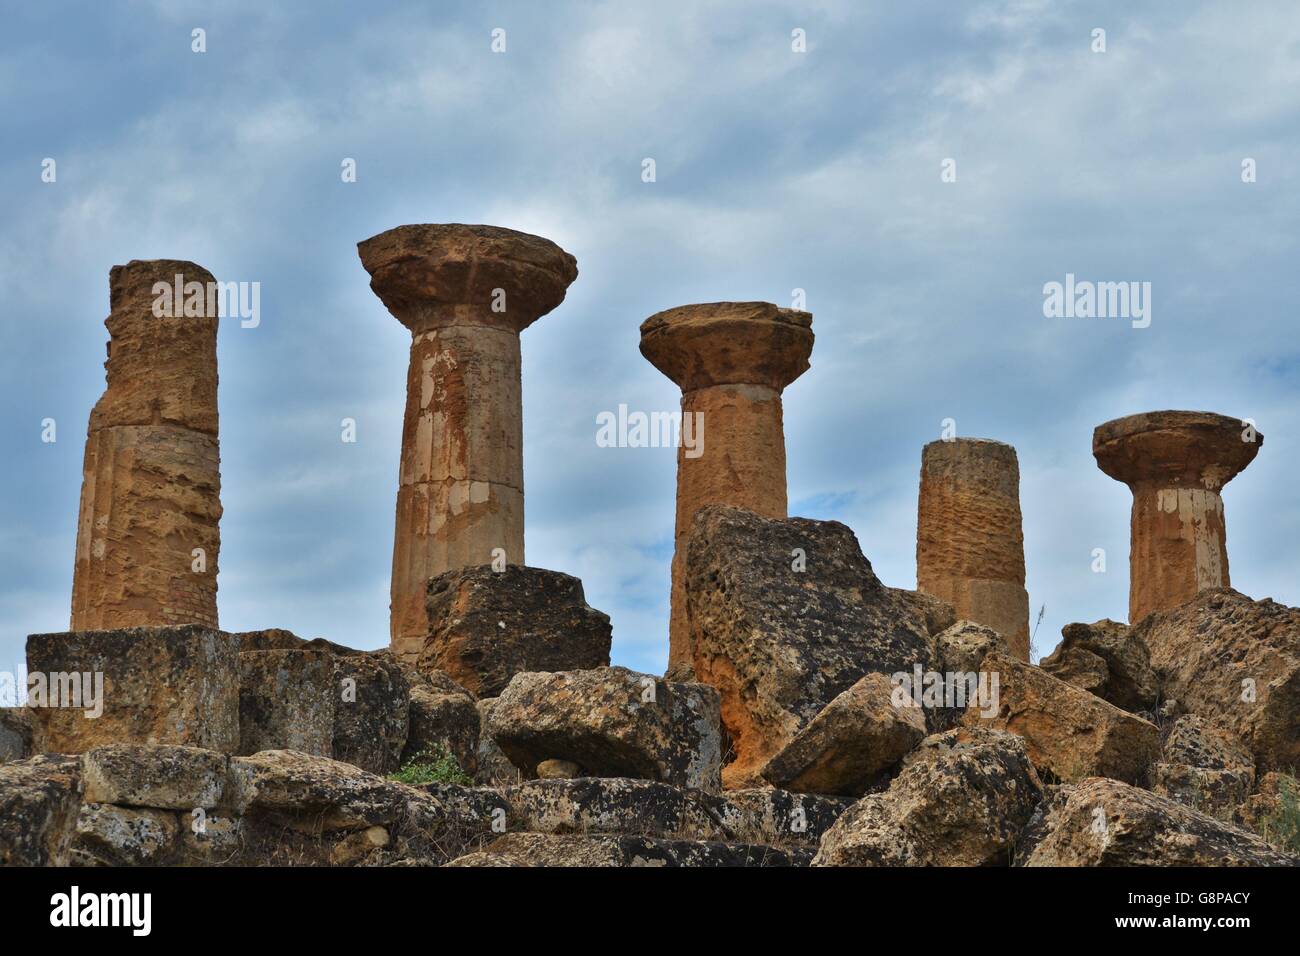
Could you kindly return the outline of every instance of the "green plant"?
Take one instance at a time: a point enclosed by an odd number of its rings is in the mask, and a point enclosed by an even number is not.
[[[409,785],[418,785],[436,783],[471,785],[473,781],[462,769],[456,757],[439,745],[417,753],[402,766],[397,772],[390,775],[389,779]]]
[[[1300,853],[1300,783],[1293,774],[1281,774],[1279,781],[1277,811],[1263,820],[1260,828],[1264,836],[1272,842],[1293,852]]]

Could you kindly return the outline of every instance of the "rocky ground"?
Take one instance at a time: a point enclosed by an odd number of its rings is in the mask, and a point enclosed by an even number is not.
[[[74,643],[36,635],[28,649],[30,669],[69,669],[68,647],[105,668],[114,687],[99,722],[38,708],[0,710],[0,863],[12,865],[627,866],[1041,866],[1294,865],[1300,862],[1294,768],[1300,739],[1300,611],[1219,588],[1130,626],[1108,621],[1067,626],[1058,649],[1035,667],[1019,659],[997,631],[961,620],[935,598],[883,586],[844,525],[708,507],[697,516],[684,567],[693,664],[665,678],[608,666],[609,619],[585,605],[579,582],[537,569],[518,569],[507,579],[456,571],[430,583],[431,636],[418,657],[355,650],[277,630],[230,634],[197,627],[85,632]],[[161,674],[151,693],[139,682]]]

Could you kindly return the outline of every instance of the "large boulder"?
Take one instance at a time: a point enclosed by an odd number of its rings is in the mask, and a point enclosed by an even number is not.
[[[860,796],[927,735],[924,712],[909,701],[902,706],[895,705],[892,680],[881,674],[868,674],[835,698],[766,763],[760,774],[774,786],[795,792]]]
[[[480,735],[480,718],[477,703],[472,695],[443,672],[434,670],[418,675],[411,684],[409,710],[409,729],[402,758],[403,764],[427,753],[444,752],[454,757],[463,772],[471,776],[477,772]]]
[[[983,658],[982,671],[997,677],[997,708],[968,707],[963,724],[1010,731],[1023,737],[1036,768],[1060,781],[1072,781],[1097,774],[1136,783],[1145,782],[1151,765],[1159,754],[1159,731],[1154,725],[1008,654],[994,653]]]
[[[813,866],[966,866],[1009,865],[1021,830],[1029,822],[1042,794],[1041,783],[1029,759],[1023,739],[1012,734],[976,728],[960,728],[927,738],[905,762],[905,767],[884,792],[867,795],[845,812],[823,836]]]
[[[30,635],[27,644],[28,677],[39,677],[41,683],[29,690],[34,750],[73,754],[111,743],[172,744],[193,746],[230,753],[239,747],[239,641],[234,635],[199,625],[188,625]]]
[[[490,714],[496,703],[497,698],[479,699],[476,706],[478,714],[480,728],[476,756],[476,771],[474,777],[476,783],[482,786],[505,786],[518,783],[523,779],[521,773],[498,746],[490,731]]]
[[[87,803],[112,804],[135,807],[190,811],[196,808],[215,808],[226,803],[230,759],[226,755],[199,748],[176,746],[112,745],[88,751],[81,759],[84,798]]]
[[[1234,590],[1227,588],[1202,591],[1192,601],[1174,609],[1149,615],[1132,630],[1150,649],[1152,665],[1162,674],[1164,695],[1176,700],[1183,712],[1199,715],[1240,736],[1253,751],[1259,771],[1287,770],[1300,764],[1300,610],[1268,600],[1255,601]]]
[[[1166,739],[1160,761],[1153,766],[1152,789],[1181,803],[1216,816],[1229,815],[1246,801],[1254,787],[1255,777],[1254,757],[1238,736],[1194,715],[1185,715],[1176,721]]]
[[[270,749],[290,749],[317,755],[332,756],[337,694],[335,690],[333,657],[325,651],[294,649],[246,650],[239,654],[240,678],[240,754],[247,755]]]
[[[1257,835],[1194,810],[1168,798],[1109,778],[1093,777],[1072,786],[1061,786],[1046,800],[1025,832],[1020,862],[1028,866],[1231,866],[1300,865],[1300,859],[1271,846]]]
[[[530,779],[539,763],[552,758],[576,763],[585,776],[630,777],[662,781],[678,786],[715,790],[720,788],[721,730],[718,693],[706,685],[670,682],[615,666],[582,671],[516,674],[491,709],[487,730],[507,757]]]
[[[391,773],[399,768],[408,735],[411,688],[403,668],[386,652],[339,654],[333,655],[334,717],[332,744],[334,758],[377,774]]]
[[[39,755],[33,757],[0,765],[0,866],[26,866],[67,865],[82,794],[79,760],[75,757],[56,755]]]
[[[441,670],[478,697],[496,697],[518,672],[581,670],[608,666],[612,634],[609,616],[588,606],[579,578],[539,568],[509,566],[498,572],[488,565],[454,569],[429,580],[427,596],[429,631],[418,659],[421,671]]]
[[[0,711],[0,764],[10,761],[24,759],[32,754],[32,734],[31,715],[25,707],[2,707]]]
[[[935,635],[935,642],[939,669],[947,673],[969,674],[979,672],[985,657],[994,651],[1009,655],[1013,652],[1005,636],[987,626],[967,620],[959,620]]]
[[[943,622],[916,599],[882,585],[863,555],[851,530],[844,524],[803,519],[769,519],[741,509],[709,505],[695,514],[683,569],[695,675],[721,693],[723,721],[734,746],[735,760],[723,772],[728,788],[762,783],[758,770],[831,701],[869,673],[911,672],[916,663],[929,671],[934,654],[929,626]]]
[[[87,802],[81,805],[70,853],[70,863],[82,866],[148,866],[172,863],[180,844],[181,818],[173,811],[134,808]]]
[[[1062,629],[1063,640],[1053,653],[1041,661],[1041,667],[1053,675],[1082,687],[1122,709],[1132,712],[1151,711],[1156,705],[1159,693],[1157,676],[1151,665],[1149,651],[1144,641],[1126,625],[1105,619],[1091,624],[1076,623],[1067,625]],[[1098,685],[1096,678],[1097,667],[1091,658],[1099,658],[1105,664],[1105,676]],[[1091,657],[1082,657],[1076,652],[1086,652]],[[1070,680],[1076,674],[1083,680]]]

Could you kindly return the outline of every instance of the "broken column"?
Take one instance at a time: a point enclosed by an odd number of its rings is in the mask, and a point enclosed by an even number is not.
[[[814,339],[811,314],[762,302],[721,302],[677,307],[655,314],[641,324],[640,351],[653,365],[682,388],[683,441],[678,446],[675,550],[672,565],[669,671],[693,666],[682,569],[692,518],[701,506],[719,503],[747,509],[769,518],[787,517],[786,463],[781,398],[783,389],[807,370]]]
[[[109,331],[106,390],[91,413],[85,450],[72,597],[71,626],[73,631],[190,624],[216,627],[220,505],[216,341],[218,321],[212,274],[191,262],[167,260],[135,261],[111,269]]]
[[[1102,472],[1128,485],[1132,492],[1129,621],[1135,624],[1154,611],[1167,610],[1189,602],[1200,590],[1230,586],[1221,488],[1255,459],[1264,437],[1243,421],[1208,412],[1158,411],[1113,420],[1095,428],[1092,451]]]
[[[958,438],[931,442],[923,448],[918,511],[917,550],[917,589],[952,603],[958,617],[990,627],[1006,638],[1016,657],[1029,661],[1028,595],[1025,589],[1025,569],[1017,453],[1012,446],[991,440]]]
[[[396,515],[390,618],[391,649],[403,659],[413,660],[428,632],[424,590],[429,579],[450,569],[500,562],[511,565],[524,564],[524,529],[520,331],[559,305],[577,274],[575,258],[547,239],[507,229],[483,225],[436,224],[400,226],[361,242],[357,249],[377,297],[412,334]]]

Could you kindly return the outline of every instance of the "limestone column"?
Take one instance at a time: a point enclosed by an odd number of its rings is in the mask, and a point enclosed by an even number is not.
[[[454,568],[493,563],[495,549],[503,549],[506,564],[524,564],[524,508],[520,331],[559,305],[577,274],[575,258],[548,240],[508,229],[481,225],[429,224],[400,226],[359,243],[358,250],[373,291],[412,334],[396,514],[390,614],[391,647],[402,659],[415,660],[428,630],[424,593],[429,578]]]
[[[1128,485],[1133,495],[1131,520],[1129,622],[1135,624],[1152,612],[1174,608],[1192,599],[1199,590],[1230,586],[1223,506],[1220,489],[1255,459],[1264,437],[1237,419],[1207,412],[1159,411],[1119,418],[1096,427],[1093,438],[1093,454],[1102,472]]]
[[[1012,446],[991,440],[958,438],[931,442],[923,448],[918,511],[917,552],[917,589],[952,603],[959,617],[993,628],[1007,639],[1014,653],[1022,660],[1029,661],[1028,595],[1025,589],[1025,569],[1017,453]]]
[[[91,413],[85,450],[72,596],[71,629],[75,631],[186,624],[217,626],[217,587],[220,505],[216,343],[218,323],[213,275],[190,261],[154,260],[114,266],[110,273],[110,307],[106,389]]]
[[[724,302],[676,307],[649,317],[641,326],[641,354],[682,389],[683,436],[696,420],[704,424],[698,453],[683,442],[678,446],[675,551],[672,563],[669,670],[693,666],[682,578],[685,547],[695,512],[707,504],[724,504],[748,509],[768,517],[787,517],[786,463],[781,398],[783,389],[807,370],[814,339],[811,314],[760,302]]]

